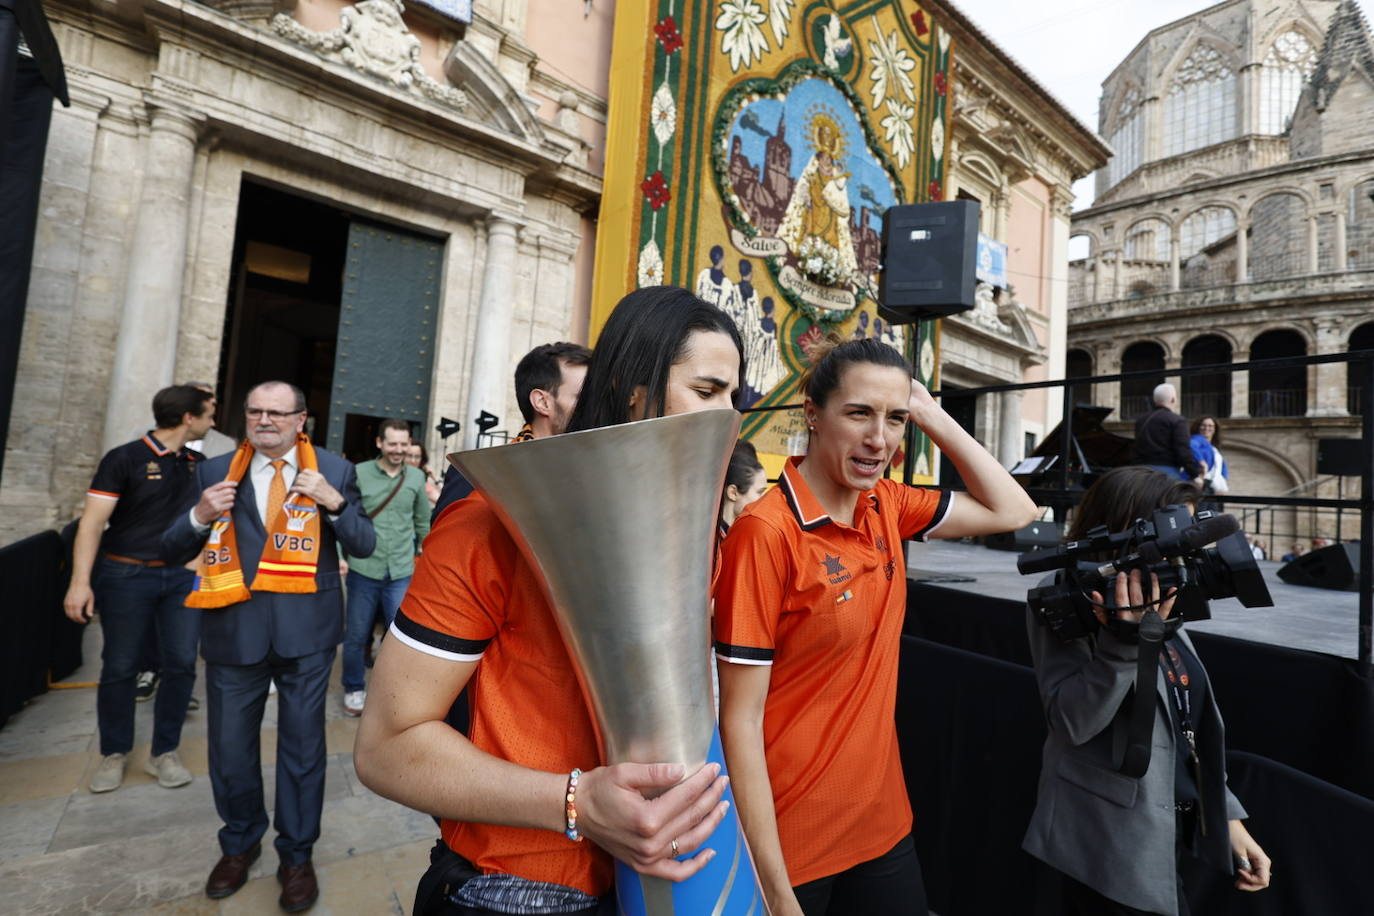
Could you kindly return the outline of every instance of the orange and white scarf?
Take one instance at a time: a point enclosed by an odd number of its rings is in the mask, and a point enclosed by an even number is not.
[[[267,537],[251,590],[284,593],[315,593],[315,578],[320,546],[320,511],[312,498],[296,493],[290,494],[276,518],[267,520]],[[227,511],[214,521],[197,567],[193,589],[184,602],[187,607],[219,609],[251,598],[250,588],[246,587],[235,535],[235,526],[231,511]],[[234,454],[225,480],[241,481],[248,471],[255,451],[246,439]],[[308,438],[298,433],[296,445],[299,469],[318,470],[316,454]]]

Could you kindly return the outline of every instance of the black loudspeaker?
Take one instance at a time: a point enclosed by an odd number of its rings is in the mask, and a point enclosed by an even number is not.
[[[884,215],[881,242],[881,265],[878,300],[880,317],[894,324],[902,324],[967,311],[975,306],[977,240],[979,217],[979,203],[961,200],[893,206]]]
[[[1317,549],[1303,555],[1282,567],[1278,573],[1279,579],[1290,585],[1314,587],[1336,590],[1357,591],[1360,567],[1357,544],[1349,542]]]
[[[1042,548],[1059,546],[1062,542],[1063,532],[1062,524],[1051,521],[1036,521],[1018,530],[987,535],[983,539],[983,544],[987,547],[994,549],[1021,552]]]
[[[1338,438],[1319,438],[1317,449],[1317,473],[1321,475],[1358,476],[1362,474],[1361,448],[1363,443],[1361,439]]]

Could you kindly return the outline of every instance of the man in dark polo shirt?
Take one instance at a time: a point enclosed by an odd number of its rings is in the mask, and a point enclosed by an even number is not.
[[[194,681],[201,615],[182,604],[192,588],[193,572],[181,566],[168,566],[158,558],[162,534],[195,496],[195,463],[204,457],[184,447],[187,441],[202,438],[213,424],[213,394],[195,387],[177,384],[157,392],[152,404],[156,428],[139,439],[111,450],[102,459],[87,493],[74,544],[71,582],[63,604],[69,619],[84,623],[99,611],[104,642],[97,708],[102,760],[89,785],[92,792],[110,792],[121,785],[134,735],[135,679],[148,630],[155,627],[160,650],[161,686],[156,696],[151,754],[144,768],[166,788],[189,784],[192,777],[176,753]]]

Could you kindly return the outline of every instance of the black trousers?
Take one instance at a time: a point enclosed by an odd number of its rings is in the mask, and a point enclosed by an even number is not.
[[[912,838],[908,836],[882,856],[854,866],[840,873],[812,881],[793,889],[805,916],[926,916],[928,909],[921,871]]]

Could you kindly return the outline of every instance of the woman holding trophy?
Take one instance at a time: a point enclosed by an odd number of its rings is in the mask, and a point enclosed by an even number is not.
[[[612,856],[644,875],[680,882],[708,866],[714,852],[701,846],[725,816],[725,779],[716,763],[690,771],[679,763],[599,765],[598,738],[567,649],[539,582],[484,493],[478,492],[450,508],[427,537],[411,586],[378,659],[355,750],[357,773],[368,787],[409,807],[439,815],[444,845],[432,859],[448,856],[437,906],[425,911],[455,914],[514,913],[594,915],[611,911]],[[658,287],[636,290],[621,300],[603,329],[568,429],[572,432],[734,405],[743,383],[742,343],[736,327],[726,314],[682,289]],[[470,739],[448,727],[443,719],[455,697],[469,684],[472,710]],[[577,518],[567,518],[568,538],[579,537]],[[551,478],[536,483],[553,491],[566,482]]]
[[[925,913],[925,895],[911,834],[912,817],[899,758],[894,718],[899,640],[907,597],[901,540],[961,537],[1017,529],[1035,518],[1036,506],[1004,469],[930,397],[900,353],[875,339],[842,342],[833,336],[813,354],[803,388],[810,446],[805,457],[790,459],[777,486],[738,518],[725,541],[715,596],[715,634],[721,692],[721,732],[739,813],[773,916]],[[915,488],[882,478],[910,422],[916,423],[953,462],[968,487],[967,493]]]

